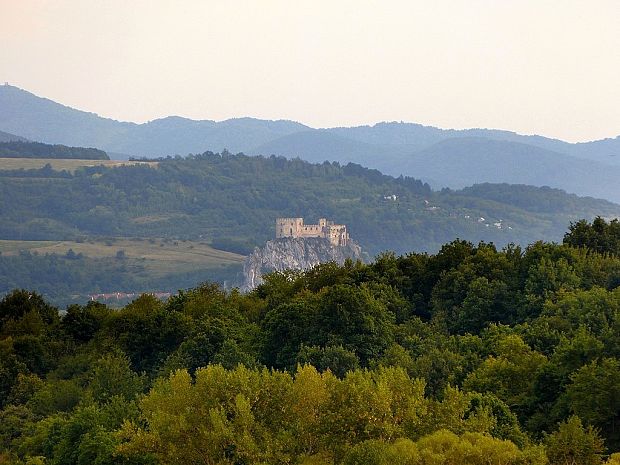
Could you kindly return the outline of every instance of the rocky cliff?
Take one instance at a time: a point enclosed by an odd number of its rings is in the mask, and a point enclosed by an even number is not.
[[[363,260],[361,246],[350,240],[347,246],[334,246],[327,239],[319,238],[281,238],[269,241],[261,248],[255,248],[254,252],[245,260],[243,269],[244,279],[242,290],[247,291],[253,289],[263,282],[262,275],[274,271],[282,271],[288,269],[303,270],[311,268],[319,264],[333,261],[342,264],[348,258],[355,260]]]

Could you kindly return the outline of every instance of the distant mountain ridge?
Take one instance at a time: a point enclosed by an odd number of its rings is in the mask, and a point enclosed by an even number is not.
[[[68,107],[10,85],[0,86],[0,130],[15,133],[30,139],[46,143],[79,146],[95,146],[108,152],[139,156],[161,156],[190,153],[201,153],[210,148],[218,150],[224,148],[234,152],[247,151],[249,146],[257,146],[285,135],[310,128],[299,123],[288,121],[271,121],[248,118],[237,118],[219,122],[208,120],[195,120],[174,116],[159,119],[142,124],[118,121]]]
[[[620,137],[576,144],[535,135],[522,135],[509,131],[489,129],[444,129],[412,123],[378,123],[372,126],[344,127],[317,129],[292,121],[273,121],[250,118],[238,118],[217,122],[209,120],[194,120],[173,116],[141,124],[117,121],[90,113],[70,108],[12,86],[0,86],[0,131],[5,131],[46,143],[99,147],[115,158],[130,156],[163,156],[226,149],[253,155],[281,155],[289,158],[298,157],[312,162],[333,161],[358,163],[397,176],[401,174],[430,181],[435,187],[461,187],[478,182],[512,182],[561,188],[569,192],[620,201],[620,186],[616,186],[620,167]]]
[[[521,143],[493,140],[477,137],[456,139],[447,139],[417,153],[402,162],[401,169],[406,172],[416,172],[421,178],[435,181],[441,180],[441,187],[445,186],[460,189],[474,184],[492,183],[527,184],[531,185],[556,187],[578,195],[609,199],[620,203],[620,190],[617,183],[620,178],[620,167],[575,157]]]
[[[6,132],[0,131],[0,142],[9,142],[20,141],[24,142],[29,140],[26,138],[12,134]]]

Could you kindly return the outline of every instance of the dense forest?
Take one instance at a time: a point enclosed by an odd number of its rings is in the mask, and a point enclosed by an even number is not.
[[[23,158],[76,159],[99,160],[109,160],[107,153],[101,150],[95,148],[73,147],[62,145],[53,145],[36,142],[26,141],[19,141],[10,141],[0,142],[0,158]]]
[[[372,263],[323,264],[309,271],[274,273],[252,293],[228,292],[208,282],[163,301],[145,295],[116,311],[98,303],[71,306],[61,313],[35,293],[16,289],[0,301],[0,464],[322,464],[503,465],[510,464],[591,465],[620,464],[620,405],[620,289],[619,224],[598,219],[573,223],[562,244],[536,242],[525,248],[510,246],[500,250],[490,244],[457,240],[443,245],[437,254],[412,253],[401,257],[385,252]]]
[[[157,166],[92,167],[79,169],[73,174],[49,169],[30,170],[22,176],[15,172],[0,172],[0,238],[21,240],[76,239],[86,236],[158,237],[226,242],[233,250],[248,250],[272,238],[275,218],[285,216],[302,216],[311,221],[323,216],[347,225],[351,235],[371,257],[387,249],[403,254],[413,250],[436,252],[442,244],[458,237],[467,240],[492,242],[501,247],[512,242],[524,245],[540,239],[560,241],[569,223],[584,218],[620,216],[620,206],[591,198],[580,198],[555,189],[489,184],[459,191],[443,190],[435,193],[426,184],[411,178],[395,178],[352,164],[342,166],[337,163],[314,164],[277,157],[251,157],[223,152],[159,160]]]

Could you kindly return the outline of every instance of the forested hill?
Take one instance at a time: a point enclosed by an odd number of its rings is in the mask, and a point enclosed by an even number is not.
[[[63,145],[55,145],[19,140],[0,142],[0,158],[39,158],[64,159],[110,160],[108,156],[104,151],[94,148],[74,147],[70,147]]]
[[[27,139],[23,138],[23,137],[12,134],[6,132],[0,131],[0,142],[22,141],[27,141]]]
[[[477,183],[486,182],[520,184],[556,187],[578,195],[585,195],[607,199],[614,202],[620,202],[620,188],[616,180],[620,178],[620,166],[614,166],[592,160],[583,159],[517,142],[490,140],[486,138],[461,138],[445,140],[403,159],[399,168],[391,167],[383,171],[391,175],[398,170],[405,173],[415,173],[419,177],[433,182],[434,186],[441,187],[461,188]]]
[[[401,253],[413,251],[435,251],[443,243],[458,237],[476,242],[482,240],[502,245],[513,242],[524,244],[542,239],[559,240],[571,221],[597,216],[612,217],[620,216],[620,206],[604,201],[570,195],[558,190],[506,185],[482,185],[469,190],[432,192],[428,185],[411,178],[395,178],[352,164],[344,166],[334,163],[315,164],[278,157],[250,157],[225,153],[221,155],[211,153],[180,159],[161,159],[157,167],[127,166],[115,168],[93,167],[77,170],[74,174],[46,172],[44,176],[19,177],[12,173],[0,173],[0,239],[71,239],[87,235],[159,237],[215,240],[224,238],[231,243],[260,245],[273,236],[274,218],[284,216],[302,216],[311,221],[323,216],[347,224],[351,234],[371,256],[383,250],[391,250]]]
[[[195,120],[174,116],[166,117],[141,124],[117,121],[68,107],[12,86],[0,86],[0,130],[18,134],[41,142],[81,146],[101,147],[113,158],[125,159],[131,156],[163,156],[227,149],[254,155],[278,155],[290,158],[298,157],[311,162],[336,161],[342,164],[353,162],[395,176],[404,175],[426,180],[435,187],[461,188],[478,182],[513,183],[560,188],[570,193],[620,202],[620,188],[616,181],[620,176],[620,137],[575,144],[539,136],[527,136],[508,131],[489,129],[444,129],[412,123],[383,122],[368,126],[315,129],[294,121],[235,118],[223,121]]]
[[[304,272],[270,274],[254,292],[243,294],[206,283],[162,301],[145,294],[119,310],[96,302],[71,306],[62,314],[37,293],[18,289],[0,299],[0,463],[20,465],[201,465],[294,465],[619,465],[620,453],[620,223],[596,220],[591,224],[582,221],[570,228],[563,244],[538,243],[498,250],[491,245],[455,241],[444,245],[438,254],[381,255],[374,263],[323,264]]]

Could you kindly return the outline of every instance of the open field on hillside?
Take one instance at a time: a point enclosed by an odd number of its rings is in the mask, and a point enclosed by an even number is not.
[[[236,264],[240,265],[244,258],[242,255],[215,249],[202,242],[178,241],[153,239],[123,238],[81,242],[69,241],[24,241],[0,240],[0,252],[7,256],[16,255],[21,251],[28,251],[32,253],[65,255],[71,250],[76,254],[82,254],[86,257],[93,258],[115,258],[119,257],[131,263],[138,261],[150,273],[154,276],[161,276],[173,273],[180,273],[217,268]]]
[[[126,165],[147,164],[157,166],[158,162],[127,161],[119,160],[96,160],[74,159],[21,158],[0,158],[0,170],[35,169],[43,168],[46,164],[50,164],[54,170],[60,171],[65,170],[72,172],[80,167],[104,165],[110,167],[117,167]]]

